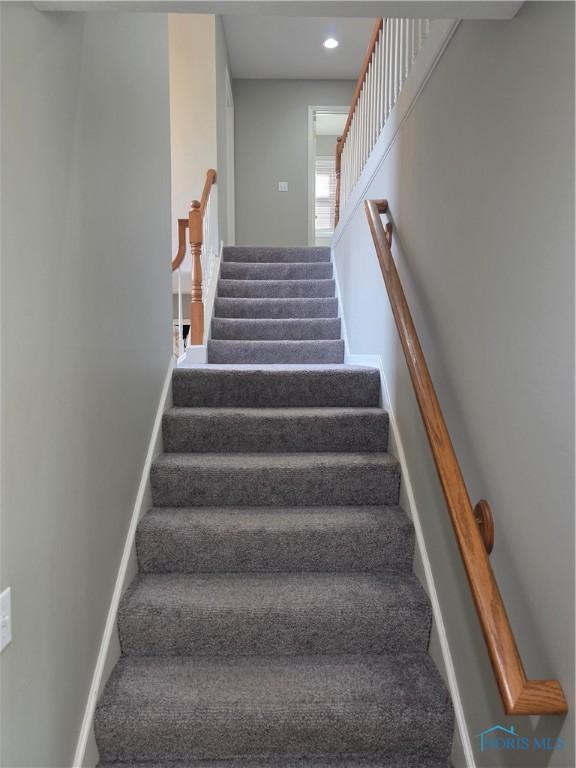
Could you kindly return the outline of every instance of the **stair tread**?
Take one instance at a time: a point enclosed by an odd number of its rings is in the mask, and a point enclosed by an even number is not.
[[[153,466],[172,468],[184,467],[209,469],[218,467],[223,469],[232,468],[248,469],[257,468],[276,468],[283,469],[317,467],[362,467],[366,466],[390,468],[398,469],[398,462],[396,458],[387,452],[313,452],[305,454],[293,453],[277,453],[273,454],[259,453],[235,453],[231,454],[219,453],[166,453],[162,454],[154,461]]]
[[[235,318],[258,318],[262,319],[283,318],[336,318],[338,314],[338,299],[334,297],[300,297],[296,298],[274,297],[225,297],[217,296],[215,300],[213,317],[218,318],[228,317]]]
[[[392,756],[378,758],[377,756],[356,756],[332,758],[317,758],[319,759],[273,757],[253,760],[242,758],[229,760],[205,761],[151,762],[141,763],[127,762],[101,763],[96,768],[453,768],[449,760],[440,760],[424,756],[409,756],[405,758],[396,758]]]
[[[295,655],[299,654],[411,652],[424,651],[427,647],[431,622],[430,604],[426,594],[413,573],[388,574],[279,573],[241,574],[141,574],[132,582],[121,603],[118,621],[122,652],[128,654],[236,655]]]
[[[269,615],[271,610],[321,610],[325,608],[364,612],[375,607],[428,606],[428,599],[414,573],[400,573],[367,574],[359,573],[278,573],[240,574],[236,573],[198,574],[138,574],[123,597],[121,612],[148,608],[156,610],[207,608]]]
[[[189,658],[185,657],[122,657],[112,672],[96,711],[95,728],[102,760],[170,760],[231,758],[243,755],[257,757],[273,753],[303,757],[386,752],[396,757],[414,750],[441,759],[448,757],[453,719],[448,693],[428,654],[411,654],[334,656]]]
[[[361,407],[357,406],[330,407],[298,406],[282,407],[255,407],[251,408],[233,407],[214,407],[173,406],[164,413],[171,417],[179,416],[199,416],[217,418],[225,418],[237,415],[243,415],[251,417],[263,417],[281,420],[289,418],[325,419],[350,416],[366,416],[387,418],[387,413],[384,409],[374,406]]]
[[[153,508],[144,515],[137,529],[136,543],[140,570],[150,572],[285,572],[289,571],[376,572],[384,570],[407,570],[411,568],[414,542],[413,526],[401,507],[358,507],[209,507]]]

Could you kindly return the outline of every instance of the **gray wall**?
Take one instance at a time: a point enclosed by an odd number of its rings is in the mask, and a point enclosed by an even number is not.
[[[574,409],[573,398],[574,370],[574,12],[572,4],[529,2],[511,22],[462,22],[367,192],[368,197],[389,199],[395,227],[393,248],[421,339],[473,501],[487,497],[494,508],[497,542],[491,559],[530,678],[558,677],[567,693],[571,711],[567,718],[515,718],[504,716],[428,447],[362,208],[357,209],[336,248],[336,262],[343,293],[343,307],[352,352],[382,354],[452,651],[468,726],[479,766],[574,766]],[[519,735],[561,736],[567,742],[564,752],[479,752],[478,733],[496,723],[514,724]]]
[[[308,106],[346,106],[350,104],[355,84],[351,81],[252,80],[234,80],[235,123],[236,209],[236,240],[238,245],[275,245],[282,246],[307,245],[308,236]],[[288,181],[289,192],[278,192],[278,181]]]
[[[2,235],[2,587],[12,587],[13,641],[1,655],[2,765],[56,767],[71,765],[107,612],[163,382],[171,356],[170,217],[170,150],[166,16],[142,14],[43,14],[28,6],[1,4],[2,111],[1,136],[3,226]]]
[[[216,119],[217,141],[217,165],[218,219],[220,239],[227,243],[228,223],[227,188],[233,178],[234,168],[228,168],[226,147],[227,127],[226,90],[226,72],[228,68],[228,55],[223,24],[221,16],[215,16],[215,62],[216,84]]]
[[[315,140],[316,156],[331,156],[335,155],[336,151],[337,136],[318,135]]]

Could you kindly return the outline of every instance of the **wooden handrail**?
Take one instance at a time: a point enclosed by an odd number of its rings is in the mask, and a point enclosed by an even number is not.
[[[560,683],[556,680],[531,680],[527,678],[515,639],[487,552],[490,534],[487,530],[492,519],[488,502],[481,501],[473,508],[435,390],[391,252],[391,225],[385,230],[380,216],[389,209],[386,200],[365,200],[365,206],[367,217],[396,325],[450,517],[505,711],[509,715],[560,715],[567,712],[567,703]]]
[[[178,250],[176,255],[172,261],[172,272],[180,267],[185,257],[186,251],[186,230],[189,225],[189,218],[178,218]],[[209,169],[206,174],[204,186],[201,198],[199,204],[201,215],[204,216],[212,186],[216,184],[217,178],[217,172],[213,169]],[[199,201],[193,201],[194,204]]]
[[[200,209],[202,216],[204,215],[211,190],[212,186],[216,184],[217,179],[217,175],[216,170],[210,168],[207,172],[204,186],[200,203]]]
[[[378,18],[375,23],[372,32],[356,85],[347,119],[342,134],[338,139],[336,145],[336,157],[335,164],[336,186],[334,228],[338,224],[340,212],[340,187],[341,165],[341,157],[342,153],[355,111],[375,48],[377,44],[380,32],[383,28],[384,18]]]
[[[363,84],[367,74],[369,65],[377,43],[380,32],[383,28],[384,18],[378,18],[375,23],[373,29],[354,92],[348,116],[344,129],[337,145],[337,151],[341,151],[346,140],[356,106],[360,96]]]
[[[192,259],[190,317],[190,331],[189,338],[192,345],[202,344],[204,333],[204,309],[202,287],[202,267],[203,221],[211,190],[217,180],[217,173],[213,168],[207,171],[201,200],[192,200],[188,218],[178,218],[178,251],[172,262],[172,271],[178,270],[184,260],[186,253],[186,230],[188,230],[190,247]]]
[[[181,265],[184,260],[186,253],[186,231],[189,223],[188,218],[178,218],[178,250],[176,255],[172,261],[172,271],[176,271]]]

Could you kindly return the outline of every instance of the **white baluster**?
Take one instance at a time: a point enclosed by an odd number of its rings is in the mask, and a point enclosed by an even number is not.
[[[374,104],[375,108],[374,122],[375,132],[375,142],[377,141],[380,131],[381,126],[380,121],[380,106],[382,97],[381,86],[381,66],[380,66],[382,46],[382,31],[380,31],[375,49],[374,60],[375,84],[375,100]]]
[[[385,88],[384,66],[385,56],[385,33],[383,28],[380,35],[378,50],[378,103],[378,136],[382,129],[384,121],[384,110]]]
[[[365,80],[365,94],[366,98],[365,113],[365,136],[364,153],[363,166],[365,166],[370,150],[370,122],[371,92],[372,70],[371,62],[369,62]]]
[[[389,83],[388,100],[388,111],[389,115],[392,110],[394,102],[394,78],[395,44],[395,19],[390,19],[389,42],[388,78]]]
[[[398,81],[396,99],[397,100],[403,85],[404,79],[405,46],[405,20],[401,18],[398,22]]]
[[[412,19],[410,22],[410,50],[409,69],[410,71],[414,63],[415,57],[417,52],[416,47],[416,20]]]
[[[395,34],[394,77],[394,106],[396,103],[398,98],[400,87],[400,81],[401,75],[400,71],[401,53],[401,24],[399,19],[395,19]]]
[[[372,84],[372,62],[370,62],[368,68],[366,78],[366,83],[365,87],[366,91],[366,112],[365,135],[365,144],[363,165],[365,165],[371,149],[371,112]]]
[[[413,20],[406,20],[405,25],[405,66],[404,70],[405,72],[404,79],[406,80],[411,67],[412,47],[412,28]]]
[[[360,176],[363,160],[362,161],[363,150],[363,131],[364,123],[363,119],[364,97],[364,91],[362,90],[360,95],[358,113],[357,138],[358,151],[357,154],[357,166],[355,177],[355,183]]]
[[[178,357],[182,356],[184,352],[183,325],[182,295],[181,272],[180,266],[178,267],[177,272],[178,296],[178,340],[177,353]]]
[[[357,161],[357,154],[358,150],[357,143],[357,109],[354,110],[351,131],[351,172],[349,180],[349,193],[350,195],[356,179]]]
[[[365,109],[366,103],[365,80],[364,82],[360,97],[359,122],[359,136],[358,134],[359,142],[359,165],[357,173],[357,179],[360,175],[364,164],[365,125]]]
[[[372,116],[371,120],[372,130],[372,148],[376,141],[378,133],[377,128],[378,104],[378,39],[376,42],[372,59],[373,68],[372,106]]]
[[[384,58],[383,65],[384,87],[384,99],[383,122],[385,123],[389,113],[390,87],[389,77],[390,73],[390,32],[391,26],[390,19],[385,19],[385,25]]]

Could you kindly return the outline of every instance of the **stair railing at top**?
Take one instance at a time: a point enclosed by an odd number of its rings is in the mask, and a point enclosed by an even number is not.
[[[172,262],[172,271],[178,272],[178,355],[184,354],[181,268],[186,255],[186,231],[188,231],[192,263],[191,267],[190,312],[189,316],[190,324],[188,339],[188,345],[202,345],[204,335],[204,301],[206,280],[213,265],[208,248],[212,242],[211,192],[217,180],[217,172],[210,168],[207,172],[201,199],[192,202],[188,218],[178,218],[178,251]]]
[[[473,508],[411,315],[391,251],[392,224],[382,225],[381,214],[388,212],[388,203],[384,200],[366,200],[365,205],[368,221],[399,336],[458,545],[505,711],[509,715],[559,715],[567,712],[567,704],[562,688],[557,680],[531,680],[527,678],[515,639],[488,555],[492,549],[494,538],[494,527],[491,509],[487,501],[481,500]]]
[[[347,120],[342,135],[338,140],[336,151],[336,184],[335,227],[338,223],[340,212],[345,206],[388,117],[398,98],[404,83],[430,30],[430,19],[380,19],[376,21],[356,86]]]

